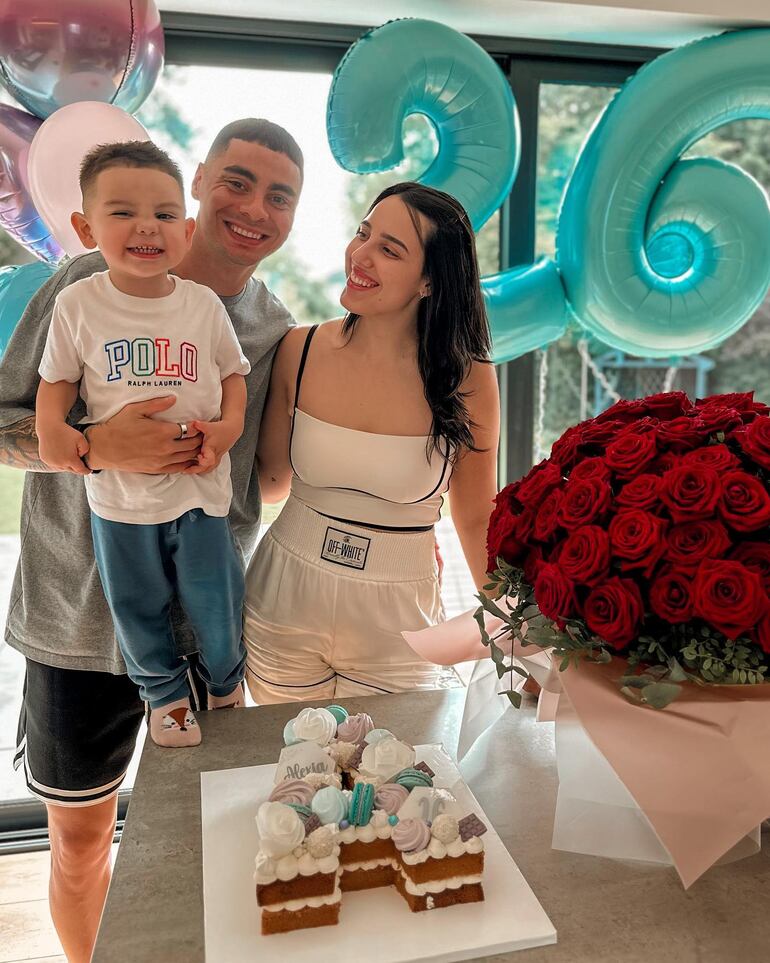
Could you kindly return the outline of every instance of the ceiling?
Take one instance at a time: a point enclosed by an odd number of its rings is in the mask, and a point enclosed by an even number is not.
[[[260,19],[348,25],[375,26],[395,18],[418,17],[436,20],[469,34],[666,47],[675,46],[703,36],[732,28],[770,24],[770,5],[767,0],[678,0],[606,0],[599,2],[584,0],[378,0],[377,4],[342,0],[281,0],[280,6],[273,0],[156,0],[161,11],[212,14]]]

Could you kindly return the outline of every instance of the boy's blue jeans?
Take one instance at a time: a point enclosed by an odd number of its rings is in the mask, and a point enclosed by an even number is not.
[[[227,518],[208,516],[200,509],[195,509],[170,522],[152,525],[115,522],[90,515],[96,562],[129,676],[139,685],[141,697],[154,709],[188,696],[187,661],[178,655],[169,617],[172,598],[176,594],[196,634],[199,645],[199,672],[212,696],[228,696],[243,679],[246,654],[242,639],[242,611],[244,591],[244,571]]]

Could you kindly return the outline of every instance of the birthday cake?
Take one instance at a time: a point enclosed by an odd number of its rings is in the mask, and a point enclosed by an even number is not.
[[[475,813],[465,810],[448,790],[434,785],[435,774],[427,763],[416,761],[415,749],[386,730],[376,728],[368,714],[349,715],[343,707],[306,708],[287,724],[272,793],[258,808],[256,819],[259,838],[255,877],[258,905],[261,909],[263,935],[338,923],[343,892],[393,885],[413,912],[483,900],[484,825]]]

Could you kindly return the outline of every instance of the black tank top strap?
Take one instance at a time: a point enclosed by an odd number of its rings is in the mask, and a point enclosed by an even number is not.
[[[294,404],[294,408],[297,408],[300,390],[301,382],[311,342],[316,331],[320,325],[316,324],[311,326],[307,334],[302,353],[300,362],[297,373]]]

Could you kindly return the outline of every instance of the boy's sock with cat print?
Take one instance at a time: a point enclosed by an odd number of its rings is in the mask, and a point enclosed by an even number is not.
[[[199,745],[201,741],[201,732],[190,706],[189,698],[184,698],[150,711],[149,729],[151,737],[157,745],[165,747],[187,747]]]

